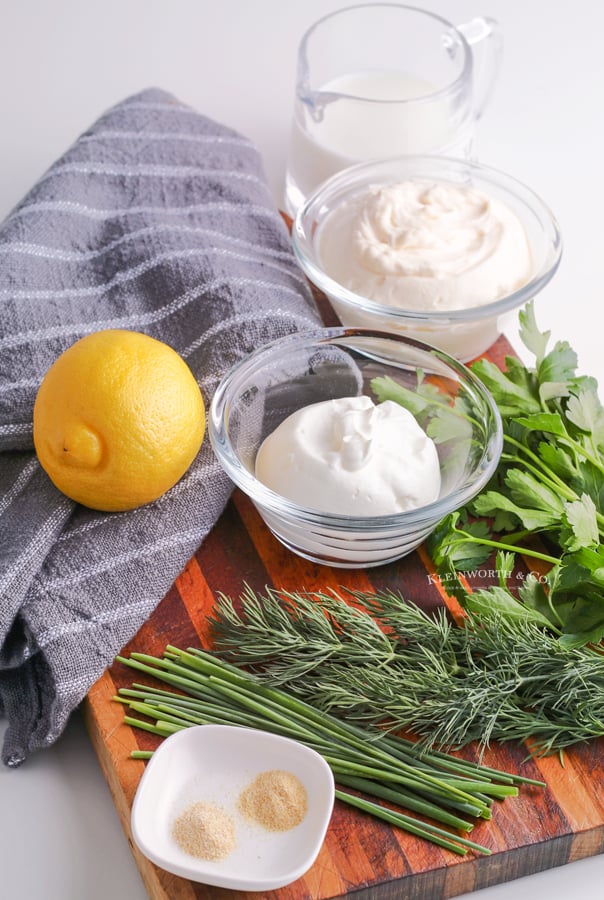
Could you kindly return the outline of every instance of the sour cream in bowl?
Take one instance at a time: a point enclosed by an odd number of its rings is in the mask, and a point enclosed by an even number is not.
[[[561,240],[558,225],[550,210],[533,191],[511,177],[481,164],[438,157],[407,157],[355,165],[325,182],[299,211],[292,230],[294,251],[309,279],[327,295],[342,324],[403,332],[440,348],[462,361],[469,361],[488,349],[502,332],[510,314],[534,296],[552,279],[561,257]]]
[[[208,418],[210,439],[217,459],[236,487],[249,497],[272,534],[292,552],[318,563],[347,568],[365,568],[391,562],[413,551],[447,514],[464,505],[486,485],[497,465],[502,449],[502,427],[497,407],[485,387],[468,368],[441,351],[406,336],[365,329],[334,327],[290,335],[262,347],[236,364],[222,380],[213,397]]]

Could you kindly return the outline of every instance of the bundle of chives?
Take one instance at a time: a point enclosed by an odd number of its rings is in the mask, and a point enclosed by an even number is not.
[[[474,825],[469,819],[490,818],[493,800],[516,795],[520,784],[544,785],[540,782],[492,769],[445,753],[420,750],[410,741],[344,722],[281,690],[268,687],[251,675],[199,649],[182,650],[168,645],[162,658],[134,652],[129,658],[117,657],[118,661],[175,688],[168,690],[135,683],[131,688],[121,688],[115,699],[147,719],[125,716],[126,723],[163,737],[189,726],[213,723],[257,728],[297,740],[321,754],[329,764],[340,787],[335,794],[339,800],[463,856],[469,849],[489,855],[489,849],[441,826],[468,833]],[[379,798],[440,823],[435,825],[340,789],[346,787],[372,797]],[[136,758],[148,758],[151,754],[145,751],[133,751]]]

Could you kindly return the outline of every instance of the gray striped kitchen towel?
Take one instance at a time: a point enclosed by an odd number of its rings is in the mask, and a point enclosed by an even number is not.
[[[201,387],[207,404],[220,377],[234,362],[262,343],[288,333],[314,327],[320,322],[312,298],[291,254],[288,233],[270,196],[257,149],[246,138],[204,117],[163,91],[149,88],[108,110],[49,170],[0,226],[0,714],[8,719],[2,758],[10,766],[17,766],[34,751],[52,743],[61,734],[69,715],[113,658],[149,616],[224,509],[232,488],[215,460],[207,437],[196,461],[181,481],[157,502],[130,512],[103,514],[75,505],[53,487],[32,451],[32,409],[38,385],[54,358],[83,335],[109,327],[142,331],[171,345],[187,360]]]

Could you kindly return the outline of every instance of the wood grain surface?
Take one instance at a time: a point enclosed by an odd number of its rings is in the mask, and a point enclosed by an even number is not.
[[[269,900],[326,900],[354,893],[355,900],[440,900],[601,853],[604,849],[604,742],[596,741],[568,750],[563,767],[557,757],[526,761],[526,746],[493,745],[484,757],[485,764],[545,780],[547,788],[522,787],[519,796],[494,805],[493,819],[476,824],[471,838],[493,850],[491,856],[468,855],[462,858],[370,818],[337,802],[325,841],[315,864],[304,876],[286,888],[261,895]],[[281,546],[264,525],[250,501],[236,489],[224,513],[150,619],[125,649],[125,655],[135,650],[160,656],[168,642],[177,646],[209,646],[206,621],[218,591],[237,598],[246,584],[260,592],[267,586],[289,590],[322,590],[344,587],[366,591],[392,589],[426,609],[446,603],[455,612],[436,579],[431,578],[433,567],[424,547],[397,562],[366,571],[333,569],[302,560]],[[129,820],[132,801],[145,763],[128,758],[132,749],[154,749],[159,739],[123,724],[124,708],[111,700],[118,687],[133,683],[132,670],[115,663],[91,690],[83,706],[88,729],[151,900],[257,900],[259,894],[230,891],[186,881],[157,868],[132,845]],[[499,365],[512,348],[501,338],[487,356]]]

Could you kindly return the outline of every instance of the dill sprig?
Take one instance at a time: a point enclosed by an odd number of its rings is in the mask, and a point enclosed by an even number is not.
[[[220,594],[210,624],[218,655],[238,666],[252,667],[258,678],[280,685],[322,710],[368,726],[415,732],[423,746],[450,750],[477,741],[481,752],[493,741],[530,742],[530,755],[548,754],[604,734],[604,657],[588,647],[566,647],[545,627],[527,618],[508,618],[496,611],[483,611],[479,618],[468,612],[464,627],[454,626],[443,609],[430,615],[393,592],[370,594],[351,592],[346,599],[334,593],[291,593],[268,589],[263,597],[247,589],[236,603]]]

